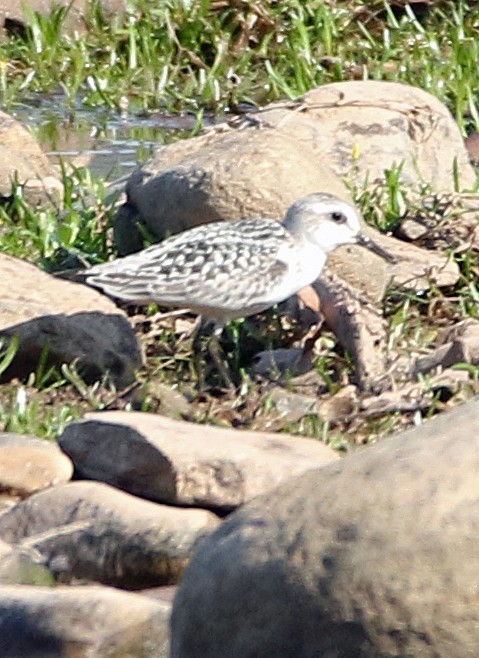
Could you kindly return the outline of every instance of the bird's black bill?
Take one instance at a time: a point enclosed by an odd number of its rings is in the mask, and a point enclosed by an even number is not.
[[[387,261],[393,264],[397,262],[397,258],[367,236],[363,234],[359,234],[356,241],[359,245],[363,246],[373,252]]]

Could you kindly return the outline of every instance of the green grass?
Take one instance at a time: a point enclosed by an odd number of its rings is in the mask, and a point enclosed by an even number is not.
[[[81,39],[62,31],[68,10],[58,8],[48,17],[30,13],[28,33],[0,45],[0,106],[7,111],[52,93],[71,117],[86,106],[103,116],[125,110],[139,114],[153,110],[195,113],[197,120],[193,133],[198,132],[204,114],[234,111],[244,103],[262,104],[286,97],[296,97],[323,83],[360,78],[401,81],[422,87],[446,103],[464,133],[479,128],[479,51],[479,7],[477,3],[443,2],[419,18],[410,8],[400,13],[384,2],[266,1],[236,3],[233,8],[214,9],[214,2],[170,0],[160,3],[144,0],[130,3],[125,17],[106,18],[97,6],[92,5],[87,20],[87,30]],[[106,202],[104,186],[85,170],[63,171],[65,196],[60,206],[39,209],[27,204],[20,186],[14,184],[11,197],[0,204],[0,251],[55,271],[106,260],[113,251],[109,236],[115,209]],[[266,314],[259,326],[254,321],[231,323],[224,344],[233,369],[244,377],[241,395],[233,402],[215,395],[197,396],[192,388],[191,347],[188,338],[181,337],[169,320],[160,324],[157,338],[151,338],[146,328],[155,309],[150,309],[137,326],[148,355],[146,370],[139,375],[142,382],[163,381],[179,387],[193,401],[196,420],[268,429],[275,414],[263,389],[247,380],[243,367],[260,348],[292,345],[298,337],[295,327],[283,327],[276,313]],[[156,401],[146,385],[140,388],[134,402],[100,383],[87,387],[70,363],[59,373],[44,372],[40,362],[27,382],[11,382],[0,386],[0,429],[54,438],[68,422],[88,409],[121,408],[155,409]],[[455,256],[461,270],[461,281],[451,290],[432,289],[420,294],[391,289],[385,303],[390,348],[402,353],[431,346],[439,327],[479,314],[478,255],[472,250]],[[330,425],[314,415],[292,424],[275,420],[274,428],[319,438],[339,448],[368,441],[418,420],[412,412]],[[384,185],[351,190],[368,221],[383,230],[394,230],[413,202],[399,181],[399,168],[385,172]],[[334,344],[319,354],[315,368],[329,397],[352,379],[353,365],[347,354],[340,354]],[[0,347],[0,371],[7,366],[15,347]],[[471,383],[477,385],[477,369],[469,367]],[[425,380],[425,395],[431,395]]]
[[[447,103],[461,127],[479,126],[476,98],[479,87],[479,43],[478,34],[479,8],[476,3],[454,2],[442,3],[419,19],[409,7],[399,15],[386,3],[288,0],[278,3],[261,0],[240,3],[230,8],[214,9],[214,3],[204,0],[188,3],[178,0],[156,3],[141,0],[130,3],[125,17],[106,18],[94,4],[87,19],[88,32],[80,38],[61,33],[68,10],[60,7],[49,18],[29,12],[30,27],[24,39],[13,39],[0,47],[0,97],[3,107],[10,108],[20,99],[39,92],[62,92],[73,109],[79,104],[120,108],[126,101],[134,111],[155,108],[198,112],[205,109],[218,112],[234,108],[242,102],[262,103],[287,96],[295,97],[320,84],[357,77],[402,81],[422,87]]]
[[[86,263],[106,260],[108,253],[108,230],[115,209],[105,203],[105,189],[102,181],[93,181],[87,169],[71,171],[64,169],[62,179],[64,190],[63,200],[58,207],[50,205],[42,209],[33,206],[25,199],[21,185],[13,183],[10,197],[0,204],[0,250],[8,255],[38,263],[46,270],[57,270],[74,266],[80,267]]]

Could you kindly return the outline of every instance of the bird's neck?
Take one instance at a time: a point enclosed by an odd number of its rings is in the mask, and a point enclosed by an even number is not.
[[[301,266],[302,274],[307,285],[318,278],[327,261],[327,253],[321,248],[318,245],[305,240],[302,245]]]

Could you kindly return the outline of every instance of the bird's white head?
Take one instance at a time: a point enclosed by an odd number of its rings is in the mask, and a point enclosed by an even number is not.
[[[288,210],[285,217],[284,225],[298,240],[316,244],[325,254],[329,253],[341,245],[355,243],[360,244],[373,251],[387,260],[394,261],[391,255],[389,254],[370,238],[361,233],[361,226],[358,211],[350,204],[329,193],[313,193],[302,198],[295,202]]]
[[[284,225],[295,237],[315,243],[324,251],[328,253],[343,244],[356,242],[356,237],[360,231],[360,222],[358,213],[352,205],[329,193],[315,193],[304,197],[295,202],[288,210],[285,219]]]

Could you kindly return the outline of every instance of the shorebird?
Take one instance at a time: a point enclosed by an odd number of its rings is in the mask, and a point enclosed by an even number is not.
[[[394,258],[380,246],[362,233],[358,212],[352,205],[328,193],[314,193],[299,199],[287,210],[283,224],[270,219],[248,219],[232,222],[216,222],[203,225],[182,232],[137,253],[90,268],[83,273],[88,284],[101,289],[110,296],[140,305],[154,302],[161,305],[186,308],[201,316],[203,326],[212,323],[214,340],[209,341],[210,354],[228,387],[234,387],[228,370],[220,356],[218,339],[225,324],[231,320],[256,314],[288,298],[318,278],[327,260],[328,254],[341,245],[354,243],[362,245],[388,260],[394,262]],[[198,348],[195,338],[193,349]]]

